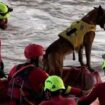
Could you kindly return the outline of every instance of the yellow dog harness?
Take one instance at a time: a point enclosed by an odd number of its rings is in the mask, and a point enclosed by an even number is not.
[[[60,36],[67,40],[73,45],[74,49],[79,47],[79,46],[83,44],[84,35],[88,32],[92,31],[95,32],[96,30],[96,25],[91,25],[87,23],[82,21],[82,20],[74,22],[73,22],[70,27],[69,27],[58,35]],[[69,35],[66,33],[68,32],[73,29],[74,29],[75,27],[76,31]]]

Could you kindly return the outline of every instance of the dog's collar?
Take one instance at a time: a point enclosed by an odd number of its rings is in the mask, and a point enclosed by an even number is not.
[[[96,29],[96,25],[91,24],[87,23],[82,20],[78,21],[82,23],[80,24],[86,26],[86,29],[87,27],[90,31],[94,31],[95,33]]]

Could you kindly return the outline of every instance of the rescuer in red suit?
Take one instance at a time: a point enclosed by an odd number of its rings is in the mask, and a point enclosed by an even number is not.
[[[78,102],[78,105],[89,105],[93,102],[98,98],[99,102],[99,105],[105,105],[105,91],[104,93],[105,89],[105,82],[103,83],[102,83],[95,85],[96,86],[92,89],[91,93],[86,96],[80,98]]]
[[[57,75],[53,75],[51,76],[50,76],[46,79],[44,87],[45,95],[46,93],[47,100],[40,103],[39,105],[76,105],[76,103],[75,98],[72,97],[71,99],[69,96],[69,98],[62,96],[62,94],[65,89],[64,83],[62,79],[58,76]]]
[[[36,104],[34,103],[38,104],[42,98],[42,93],[43,85],[45,80],[48,76],[48,75],[42,68],[41,66],[40,68],[40,57],[42,57],[44,53],[44,49],[41,45],[35,44],[29,44],[29,45],[25,47],[24,54],[27,59],[28,60],[24,63],[22,64],[19,64],[13,67],[9,74],[8,78],[9,82],[8,95],[10,97],[10,101],[9,105],[25,105]]]
[[[39,104],[40,101],[43,100],[44,96],[43,91],[43,85],[46,79],[49,75],[42,69],[41,64],[41,59],[44,53],[44,49],[41,45],[33,44],[29,44],[29,45],[25,47],[24,54],[27,59],[25,63],[21,64],[19,64],[13,67],[10,72],[8,76],[9,83],[8,94],[10,101],[9,105],[22,105]],[[77,96],[80,96],[82,93],[81,89],[69,86],[66,86],[65,90],[62,92],[65,94],[73,94]]]

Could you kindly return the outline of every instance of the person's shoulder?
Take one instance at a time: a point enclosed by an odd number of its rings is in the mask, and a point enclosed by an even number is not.
[[[48,76],[48,74],[42,69],[43,68],[37,67],[33,69],[31,73],[32,74],[43,76]]]
[[[43,73],[44,71],[42,68],[38,67],[34,67],[33,70],[34,72]]]
[[[34,69],[41,71],[43,71],[43,68],[39,67],[37,67]]]
[[[35,68],[35,69],[37,72],[46,73],[46,72],[43,68],[39,67]]]

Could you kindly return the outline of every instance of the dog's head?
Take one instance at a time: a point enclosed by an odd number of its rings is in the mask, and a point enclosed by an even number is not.
[[[100,27],[104,29],[105,31],[105,9],[104,9],[100,6],[98,7],[94,7],[94,10],[97,12],[96,21],[97,24],[101,26]]]

